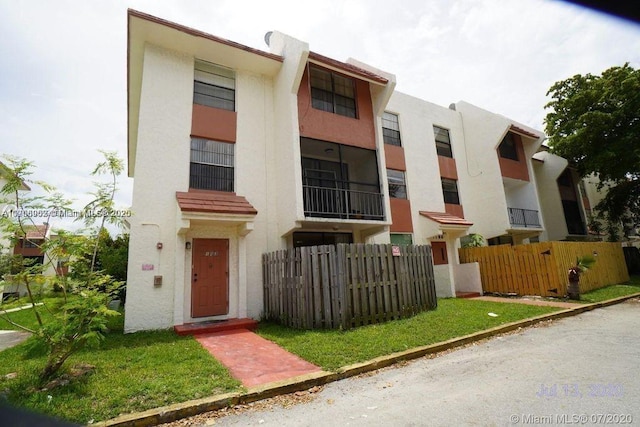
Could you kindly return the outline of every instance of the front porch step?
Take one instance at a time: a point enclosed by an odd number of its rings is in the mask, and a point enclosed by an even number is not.
[[[253,331],[257,330],[258,323],[256,320],[248,318],[220,320],[189,323],[181,325],[174,325],[174,331],[179,335],[195,335],[234,330],[239,329],[247,329]]]
[[[478,292],[456,292],[456,298],[474,298],[479,297],[482,295]]]

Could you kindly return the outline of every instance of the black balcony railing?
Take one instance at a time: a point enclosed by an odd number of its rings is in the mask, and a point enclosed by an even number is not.
[[[303,192],[305,216],[312,217],[373,220],[384,220],[383,195],[378,192],[324,187],[319,186],[303,185]]]
[[[510,224],[515,227],[536,228],[541,228],[538,211],[536,210],[525,209],[515,208],[508,208],[508,212]]]

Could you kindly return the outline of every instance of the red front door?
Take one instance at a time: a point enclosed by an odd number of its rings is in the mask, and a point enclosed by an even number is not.
[[[192,264],[191,294],[192,308],[192,317],[202,317],[228,314],[228,248],[229,244],[228,240],[218,239],[193,239]]]

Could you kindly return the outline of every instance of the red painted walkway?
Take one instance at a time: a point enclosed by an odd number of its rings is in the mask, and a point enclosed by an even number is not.
[[[246,329],[237,329],[235,330],[198,335],[194,338],[217,359],[228,368],[233,376],[241,381],[244,386],[250,387],[290,378],[301,375],[320,371],[320,368],[288,352],[272,342],[265,339]]]

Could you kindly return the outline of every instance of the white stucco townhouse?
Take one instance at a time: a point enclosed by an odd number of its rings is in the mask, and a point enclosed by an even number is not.
[[[270,52],[261,51],[136,11],[128,11],[128,168],[134,179],[125,331],[164,328],[200,321],[260,317],[263,303],[261,257],[264,252],[300,246],[342,243],[430,243],[433,249],[438,296],[454,296],[459,291],[479,291],[473,265],[459,265],[457,251],[461,238],[471,233],[480,233],[492,243],[519,243],[544,236],[546,219],[540,214],[539,179],[534,178],[533,158],[544,140],[542,132],[461,101],[446,108],[394,91],[396,76],[354,60],[338,61],[312,51],[307,43],[274,31],[264,36]]]

